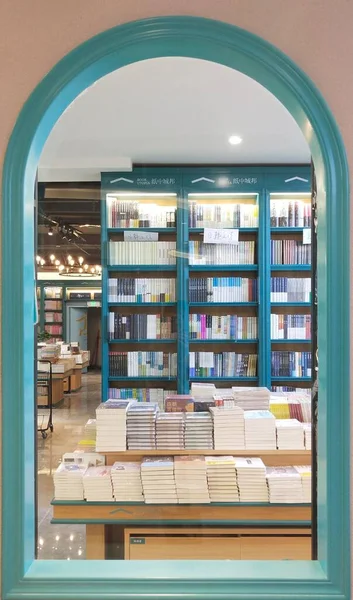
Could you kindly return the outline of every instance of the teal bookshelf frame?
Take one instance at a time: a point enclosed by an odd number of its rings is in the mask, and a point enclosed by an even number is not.
[[[20,113],[9,141],[3,169],[2,186],[2,344],[4,349],[2,362],[2,600],[54,599],[67,600],[73,596],[80,599],[120,600],[158,597],[162,600],[213,600],[217,598],[264,600],[276,597],[282,600],[349,600],[351,556],[350,531],[350,364],[349,173],[344,145],[334,118],[317,88],[299,67],[281,52],[263,39],[229,24],[203,18],[171,16],[126,23],[100,34],[77,47],[56,64],[31,94]],[[318,457],[318,529],[319,545],[318,561],[164,561],[162,578],[160,561],[139,561],[138,570],[134,562],[98,561],[43,561],[35,559],[34,464],[34,375],[33,370],[34,328],[28,327],[28,319],[35,316],[33,285],[34,261],[34,227],[28,215],[33,213],[33,189],[38,161],[47,137],[60,115],[79,94],[95,81],[114,70],[137,61],[166,56],[190,57],[213,61],[244,73],[266,87],[292,114],[309,143],[316,171],[319,209],[318,250],[319,380],[320,395]]]
[[[261,386],[269,387],[285,378],[276,378],[271,376],[271,349],[280,341],[270,341],[270,316],[272,306],[282,306],[270,301],[271,275],[277,272],[290,274],[302,272],[307,278],[311,269],[311,265],[270,265],[270,243],[272,233],[278,233],[289,237],[295,233],[301,233],[304,228],[274,228],[270,226],[270,209],[271,193],[280,191],[284,194],[300,193],[310,195],[310,166],[247,167],[184,167],[177,168],[138,167],[127,173],[102,173],[101,185],[102,193],[102,225],[101,229],[103,261],[102,318],[103,343],[102,372],[102,396],[105,401],[108,397],[109,381],[128,381],[128,378],[109,378],[108,367],[109,346],[121,344],[123,348],[128,343],[136,345],[146,343],[146,340],[107,340],[107,316],[110,308],[128,306],[137,308],[141,306],[154,308],[175,306],[178,328],[178,337],[176,343],[178,374],[177,381],[179,394],[189,393],[192,381],[232,382],[232,378],[189,378],[188,359],[191,344],[207,344],[211,349],[211,344],[234,344],[241,352],[241,345],[257,343],[258,364],[257,377],[234,377],[234,382],[243,383],[257,382]],[[134,231],[150,231],[175,234],[177,252],[176,265],[108,265],[106,247],[112,235],[124,232],[124,228],[107,228],[106,195],[110,193],[125,193],[127,189],[131,193],[175,193],[177,200],[177,222],[175,228],[133,228]],[[195,195],[200,196],[209,194],[216,204],[233,194],[242,197],[251,195],[258,200],[258,227],[239,228],[239,233],[251,234],[256,240],[257,264],[245,265],[190,265],[187,257],[190,234],[202,234],[203,228],[189,227],[189,201]],[[218,307],[221,313],[227,307],[251,308],[257,306],[258,328],[258,338],[254,340],[194,340],[190,338],[188,329],[189,311],[196,308]],[[162,271],[175,272],[177,303],[112,303],[107,301],[107,281],[111,273],[136,272],[152,274]],[[225,275],[255,273],[258,280],[258,298],[256,302],[190,303],[188,293],[190,277],[196,273],[224,274]],[[310,385],[311,378],[288,378],[284,380]],[[311,303],[282,303],[283,307],[310,307]],[[296,347],[299,340],[285,340],[286,345]],[[133,378],[138,381],[148,383],[147,378]],[[163,181],[173,181],[172,185],[164,185]],[[162,340],[155,340],[156,345],[161,345]],[[150,378],[154,383],[159,378]],[[305,340],[305,344],[310,344],[310,340]],[[161,384],[168,379],[160,379]]]

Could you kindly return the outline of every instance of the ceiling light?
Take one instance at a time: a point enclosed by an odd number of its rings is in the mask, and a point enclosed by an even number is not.
[[[48,235],[51,236],[52,236],[54,232],[53,233],[53,228],[51,227],[49,227],[48,231]]]
[[[236,135],[231,135],[228,140],[231,145],[237,145],[241,143],[242,142],[242,138],[240,136]]]
[[[52,262],[55,260],[55,255],[53,254],[51,254],[50,257],[49,257]]]
[[[56,259],[58,260],[55,260],[55,265],[58,266],[60,265],[60,260]]]

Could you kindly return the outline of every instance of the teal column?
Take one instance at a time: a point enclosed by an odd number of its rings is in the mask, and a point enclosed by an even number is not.
[[[178,199],[177,212],[177,240],[176,244],[177,254],[177,280],[176,284],[177,298],[177,322],[178,326],[177,351],[177,391],[181,394],[185,394],[189,392],[189,343],[188,320],[189,307],[188,294],[188,278],[189,274],[188,263],[188,215],[187,196],[183,191]]]
[[[271,328],[270,324],[271,314],[270,292],[271,288],[270,247],[270,196],[268,191],[263,189],[259,196],[259,220],[258,243],[258,333],[259,340],[258,345],[258,366],[259,386],[271,387],[271,340],[270,336]]]

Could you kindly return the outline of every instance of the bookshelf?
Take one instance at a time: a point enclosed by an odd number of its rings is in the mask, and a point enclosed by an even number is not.
[[[102,398],[126,396],[129,388],[141,391],[145,389],[175,390],[188,394],[191,382],[211,382],[220,387],[228,387],[232,384],[303,388],[311,386],[311,247],[310,243],[311,211],[310,166],[278,166],[272,167],[180,167],[139,167],[128,173],[102,173],[102,308],[103,328]],[[131,367],[131,361],[137,361],[138,365],[157,361],[170,362],[173,356],[173,369],[160,375],[147,375]],[[114,351],[132,368],[123,374],[109,372],[109,357]],[[163,320],[169,324],[168,334],[163,337],[159,323]],[[163,297],[164,288],[169,290]]]

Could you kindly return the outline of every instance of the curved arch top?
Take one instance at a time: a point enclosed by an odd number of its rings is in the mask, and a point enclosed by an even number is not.
[[[349,202],[348,169],[344,147],[335,121],[325,101],[313,83],[293,61],[265,40],[229,24],[197,17],[173,16],[126,23],[104,32],[85,42],[64,57],[46,76],[35,89],[21,111],[10,139],[3,168],[2,293],[3,488],[2,509],[3,537],[2,565],[3,579],[3,598],[50,598],[55,591],[57,600],[70,597],[74,582],[76,598],[124,598],[130,594],[137,598],[151,594],[163,597],[199,600],[214,597],[265,599],[277,595],[284,600],[291,598],[348,598],[350,581],[349,500],[349,295]],[[44,144],[54,124],[70,103],[96,80],[117,69],[137,61],[167,56],[180,56],[212,61],[237,70],[258,81],[280,100],[296,120],[310,146],[316,170],[319,208],[318,254],[320,394],[319,435],[319,560],[298,564],[294,561],[268,564],[263,568],[260,563],[212,562],[183,565],[172,561],[165,564],[161,581],[160,565],[140,562],[137,575],[133,563],[125,564],[122,572],[112,560],[96,567],[88,562],[34,561],[34,436],[33,432],[34,388],[33,365],[34,331],[30,323],[34,310],[34,258],[33,193],[37,164]],[[20,488],[12,473],[18,473],[22,483]]]

